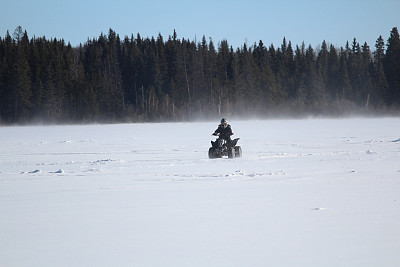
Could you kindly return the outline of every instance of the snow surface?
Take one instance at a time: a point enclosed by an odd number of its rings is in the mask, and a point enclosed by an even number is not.
[[[230,121],[243,152],[243,157],[235,159],[208,159],[207,152],[218,122],[63,126],[0,127],[0,266],[365,266],[400,266],[400,118],[382,118],[378,119],[330,119],[243,121]]]

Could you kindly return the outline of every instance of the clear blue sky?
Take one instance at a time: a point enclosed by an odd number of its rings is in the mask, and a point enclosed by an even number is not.
[[[215,44],[224,39],[235,48],[240,47],[246,42],[250,46],[261,39],[267,47],[272,43],[277,47],[281,45],[284,36],[294,47],[304,41],[306,45],[311,44],[314,48],[320,45],[323,40],[338,47],[345,46],[347,39],[350,43],[355,36],[360,43],[367,42],[373,51],[375,43],[380,34],[386,41],[393,27],[400,27],[400,0],[355,0],[315,1],[311,0],[295,1],[289,0],[283,1],[229,0],[171,0],[167,1],[157,0],[99,0],[95,1],[75,0],[0,0],[0,34],[3,39],[8,29],[11,35],[19,24],[28,32],[28,37],[62,38],[74,46],[85,43],[88,38],[98,37],[101,32],[106,33],[110,27],[122,38],[127,35],[140,33],[142,37],[156,37],[160,32],[165,40],[176,30],[178,37],[200,41],[203,35],[212,38]]]

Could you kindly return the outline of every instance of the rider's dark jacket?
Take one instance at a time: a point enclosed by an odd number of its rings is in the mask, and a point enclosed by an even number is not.
[[[228,123],[227,127],[224,128],[223,125],[219,125],[217,129],[215,130],[214,135],[217,135],[219,133],[220,138],[222,138],[228,141],[231,141],[230,136],[234,134],[233,133],[230,125]]]

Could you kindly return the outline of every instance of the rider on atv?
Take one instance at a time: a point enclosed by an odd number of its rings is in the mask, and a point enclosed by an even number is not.
[[[228,147],[230,147],[232,141],[230,137],[233,133],[231,127],[227,122],[225,118],[222,118],[220,124],[213,134],[213,135],[218,136],[219,133],[219,137],[225,140],[226,140]]]

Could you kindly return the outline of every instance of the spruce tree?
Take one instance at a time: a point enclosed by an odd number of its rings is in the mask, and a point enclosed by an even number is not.
[[[342,50],[341,52],[340,61],[339,74],[339,78],[338,82],[340,91],[339,95],[342,102],[344,101],[348,101],[352,90],[348,71],[348,64],[347,51]]]
[[[388,104],[393,105],[400,106],[400,40],[399,33],[397,27],[394,27],[391,32],[389,38],[387,42],[387,47],[386,54],[384,62],[385,72],[389,87],[388,90]]]
[[[378,63],[382,61],[385,55],[385,44],[383,39],[380,35],[375,44],[375,48],[374,57],[375,61]]]
[[[328,74],[329,54],[328,49],[325,39],[322,44],[321,49],[318,54],[316,63],[317,65],[317,78],[316,85],[318,89],[322,94],[322,95],[326,95],[326,89],[328,78]]]
[[[368,45],[366,41],[362,47],[362,51],[361,53],[362,57],[362,61],[360,66],[361,68],[361,78],[359,91],[360,104],[366,108],[369,108],[369,106],[371,95],[375,94],[371,91],[373,90],[373,86],[371,76],[372,71],[373,73],[372,55]]]
[[[328,94],[330,97],[330,99],[337,101],[339,98],[340,93],[339,84],[339,80],[338,78],[339,76],[340,60],[337,49],[332,45],[330,45],[329,54],[328,64],[327,83],[327,90]]]
[[[305,54],[305,44],[303,41],[301,47],[297,46],[296,45],[295,58],[295,77],[296,85],[295,83],[296,88],[295,97],[295,102],[297,106],[298,110],[298,112],[304,111],[305,103],[307,94],[305,86],[306,72],[306,66],[307,64]]]

